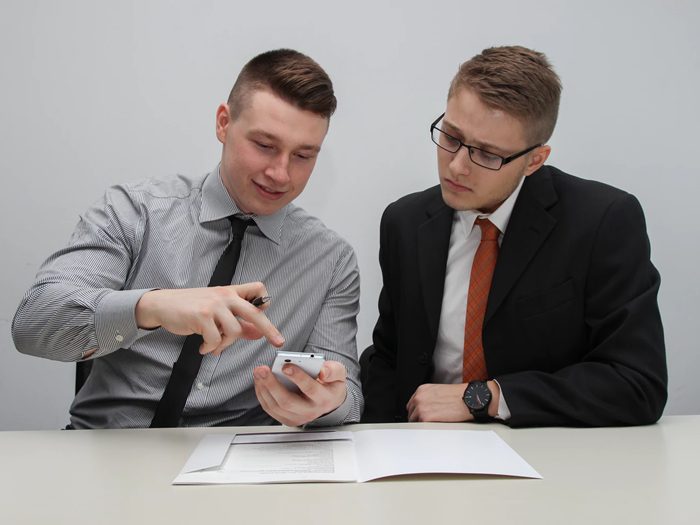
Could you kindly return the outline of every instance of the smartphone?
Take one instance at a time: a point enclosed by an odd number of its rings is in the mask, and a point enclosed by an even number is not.
[[[293,392],[299,392],[298,387],[283,373],[282,368],[285,364],[294,364],[303,370],[310,376],[315,379],[318,375],[325,360],[323,354],[311,353],[289,352],[278,352],[271,369],[279,381],[289,390]]]

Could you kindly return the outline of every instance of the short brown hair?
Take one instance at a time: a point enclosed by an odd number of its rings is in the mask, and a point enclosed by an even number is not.
[[[310,111],[328,119],[334,113],[337,103],[330,78],[317,62],[302,53],[289,49],[277,49],[260,54],[249,61],[242,69],[229,95],[228,104],[233,120],[237,117],[249,101],[250,95],[256,90],[268,90],[288,102],[301,109]]]
[[[450,86],[448,100],[460,87],[472,90],[485,105],[506,112],[522,122],[528,139],[543,145],[552,135],[557,119],[561,90],[561,81],[544,54],[521,46],[505,46],[488,48],[461,65]]]

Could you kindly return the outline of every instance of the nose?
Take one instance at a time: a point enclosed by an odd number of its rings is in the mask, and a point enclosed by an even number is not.
[[[449,165],[450,169],[453,173],[457,175],[468,175],[470,171],[471,165],[471,161],[468,150],[464,147],[460,147],[460,149],[455,153],[450,161]]]
[[[281,184],[286,183],[289,179],[289,175],[288,171],[289,165],[289,161],[286,155],[281,154],[274,157],[266,168],[264,172],[266,176],[274,180],[276,183]]]

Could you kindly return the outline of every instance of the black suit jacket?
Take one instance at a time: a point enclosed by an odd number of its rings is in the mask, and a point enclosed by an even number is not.
[[[657,303],[660,276],[650,261],[650,250],[642,208],[632,195],[606,185],[573,177],[547,165],[525,179],[504,235],[488,301],[483,336],[485,358],[489,375],[498,381],[511,412],[510,426],[594,426],[649,424],[660,418],[667,398],[667,375],[663,331]],[[380,236],[380,263],[384,282],[379,301],[379,319],[375,327],[364,389],[365,401],[364,422],[406,421],[406,403],[419,385],[432,382],[432,355],[437,340],[453,211],[443,203],[439,186],[402,198],[388,207],[382,218]]]

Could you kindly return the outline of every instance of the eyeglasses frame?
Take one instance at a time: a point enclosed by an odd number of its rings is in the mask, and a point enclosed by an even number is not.
[[[475,146],[466,144],[460,140],[439,128],[437,126],[438,123],[445,115],[444,111],[430,126],[431,141],[442,149],[451,153],[456,154],[462,146],[467,150],[470,160],[479,166],[494,171],[498,171],[505,165],[539,147],[544,144],[537,144],[532,146],[512,155],[505,157]],[[497,157],[501,159],[501,165],[497,168],[492,168],[481,164],[473,160],[471,150],[475,149]],[[445,135],[459,144],[459,146],[454,152],[437,143],[433,138],[433,128]]]

